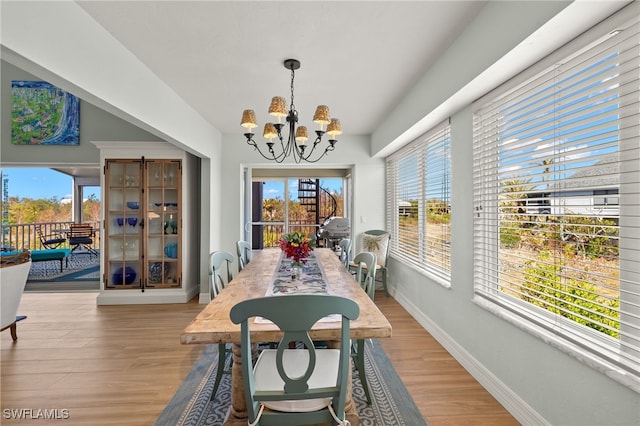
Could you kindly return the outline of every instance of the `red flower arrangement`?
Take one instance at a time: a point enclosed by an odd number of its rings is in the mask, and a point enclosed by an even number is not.
[[[310,238],[305,236],[299,232],[292,232],[294,233],[285,234],[279,241],[279,245],[281,249],[285,254],[287,258],[292,258],[292,266],[300,266],[306,262],[306,258],[308,257],[315,246],[315,242]]]

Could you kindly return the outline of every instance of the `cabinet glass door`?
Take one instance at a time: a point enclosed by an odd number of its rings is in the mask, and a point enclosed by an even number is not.
[[[145,228],[146,240],[144,260],[144,269],[146,273],[146,286],[152,288],[181,287],[182,220],[181,211],[181,162],[177,160],[147,160],[145,164],[146,173],[145,198],[146,213],[145,218]]]
[[[142,287],[143,272],[141,260],[143,250],[142,231],[142,186],[143,180],[141,160],[107,160],[105,170],[105,204],[106,208],[105,221],[105,228],[107,232],[107,239],[105,245],[106,272],[105,281],[106,288],[133,288]]]

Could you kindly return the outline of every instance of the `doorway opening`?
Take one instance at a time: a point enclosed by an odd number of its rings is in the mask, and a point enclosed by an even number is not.
[[[9,251],[27,249],[32,251],[53,250],[66,250],[70,253],[62,263],[58,260],[46,260],[32,263],[25,291],[65,291],[98,290],[99,285],[100,256],[86,255],[76,250],[72,254],[68,238],[69,228],[72,223],[92,223],[96,230],[92,245],[97,251],[100,246],[100,216],[101,208],[99,168],[79,167],[62,170],[45,167],[16,167],[2,166],[2,251]],[[42,243],[52,239],[61,240],[55,247]]]
[[[277,247],[279,238],[284,234],[297,231],[309,236],[316,238],[319,230],[323,224],[335,217],[346,217],[348,209],[345,195],[346,181],[345,177],[313,177],[253,178],[251,189],[251,240],[253,249],[260,249],[268,247]],[[319,238],[318,243],[321,247],[325,242]]]

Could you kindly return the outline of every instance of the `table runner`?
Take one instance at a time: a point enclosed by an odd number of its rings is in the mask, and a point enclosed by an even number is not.
[[[300,278],[294,279],[291,274],[292,264],[292,259],[285,256],[284,252],[280,255],[277,267],[275,271],[274,276],[266,292],[265,296],[283,296],[295,294],[330,294],[325,274],[313,250],[310,255],[306,260],[302,267]],[[334,314],[321,318],[318,322],[334,322],[341,321],[341,315]],[[269,323],[270,321],[261,317],[256,317],[254,322],[261,323]]]
[[[278,265],[275,271],[273,279],[266,292],[266,296],[274,296],[296,294],[329,294],[327,280],[323,270],[313,250],[302,266],[302,272],[299,279],[293,279],[291,273],[292,265],[292,259],[286,257],[284,253],[281,253]]]

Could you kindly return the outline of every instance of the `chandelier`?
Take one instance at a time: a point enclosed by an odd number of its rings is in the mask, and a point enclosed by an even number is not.
[[[266,159],[280,163],[292,154],[296,163],[303,161],[314,163],[318,161],[330,151],[335,150],[336,137],[342,133],[341,125],[339,119],[330,118],[328,105],[318,105],[312,120],[319,125],[319,129],[315,130],[316,138],[310,148],[307,144],[308,134],[306,126],[297,126],[298,120],[298,113],[294,104],[294,82],[295,70],[300,69],[300,62],[295,59],[285,59],[284,64],[285,68],[291,70],[291,103],[287,112],[284,97],[273,96],[268,112],[277,119],[277,123],[266,123],[264,127],[263,136],[267,141],[268,154],[263,153],[253,138],[252,128],[258,127],[254,110],[243,110],[241,124],[248,132],[243,134],[247,139],[247,143],[252,146]],[[312,159],[313,154],[325,133],[330,134],[328,145],[321,154],[317,151],[317,158]],[[286,117],[286,125],[289,129],[289,133],[285,143],[282,133],[285,123],[281,122],[283,117]],[[280,142],[279,146],[273,142],[276,137]],[[323,128],[327,125],[326,132]]]

